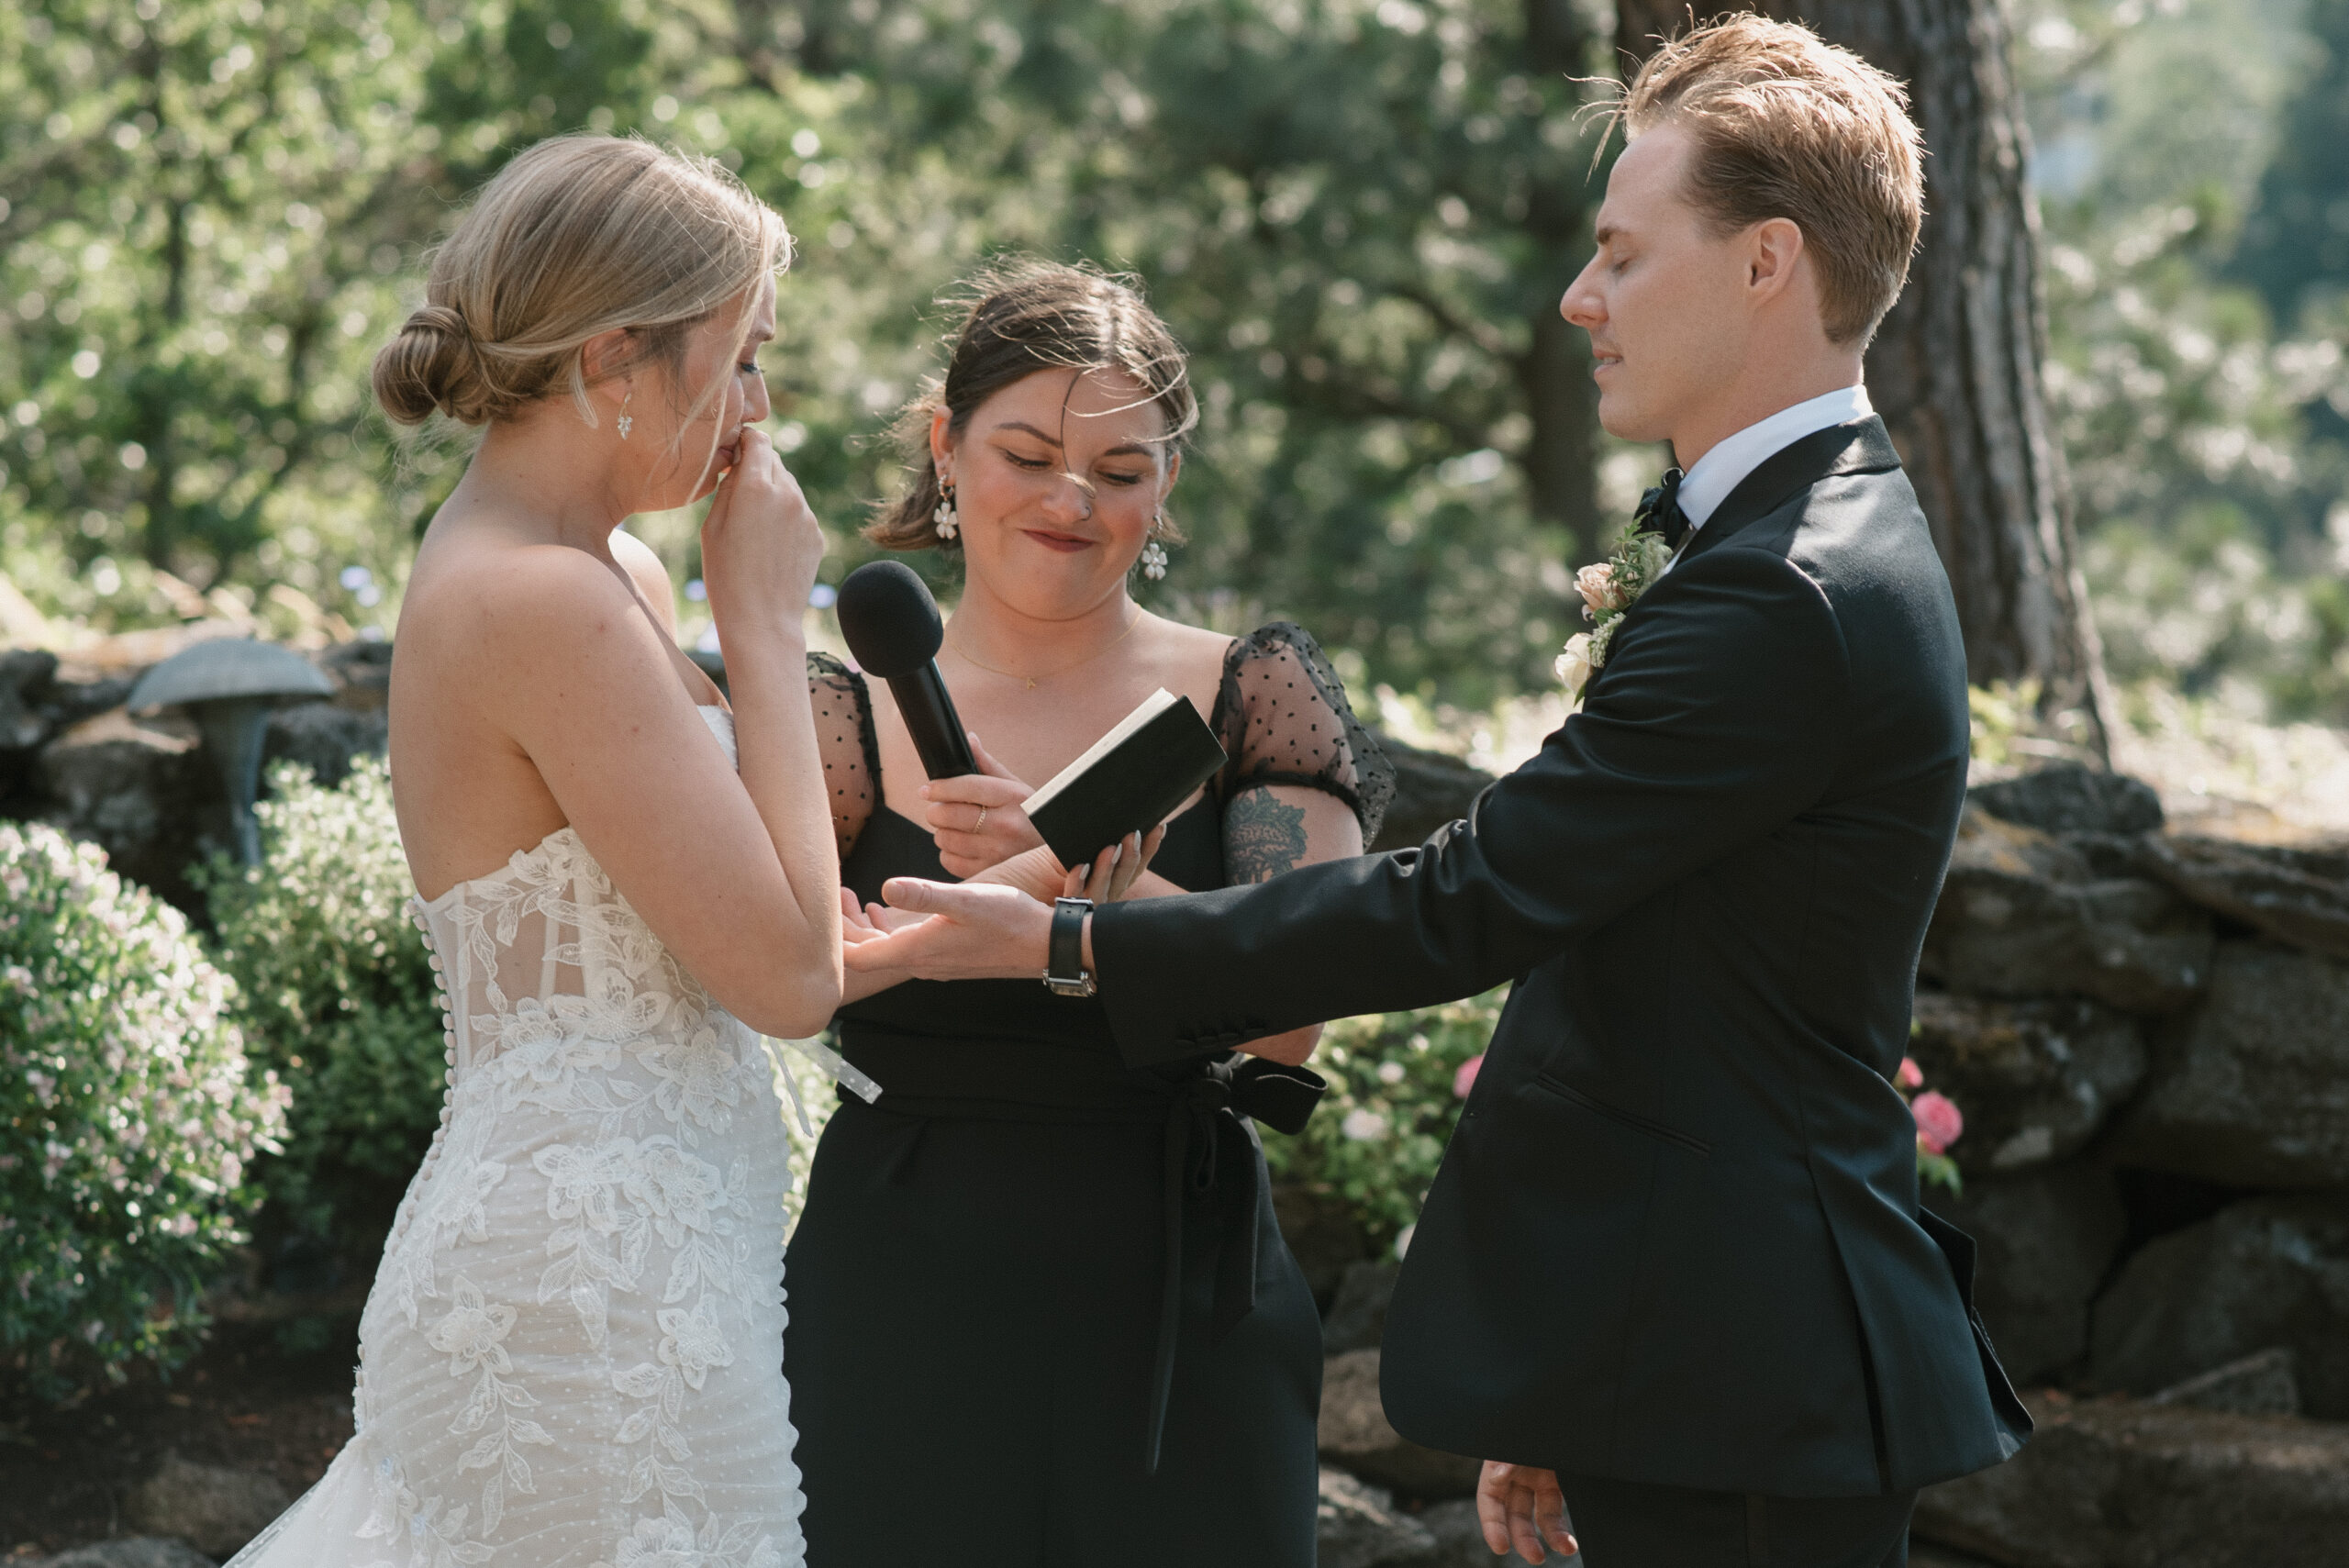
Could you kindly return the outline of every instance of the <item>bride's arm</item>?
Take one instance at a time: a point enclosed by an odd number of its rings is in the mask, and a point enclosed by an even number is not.
[[[704,557],[727,656],[740,764],[738,774],[682,689],[669,644],[615,573],[578,550],[547,548],[521,550],[481,598],[490,666],[511,676],[481,688],[492,719],[534,763],[564,815],[624,896],[718,1003],[760,1032],[793,1040],[818,1033],[836,1006],[841,986],[838,864],[810,709],[800,617],[822,549],[821,530],[762,435],[751,432],[704,527]]]

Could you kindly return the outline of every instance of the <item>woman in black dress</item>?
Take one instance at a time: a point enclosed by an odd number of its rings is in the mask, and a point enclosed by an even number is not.
[[[839,1020],[844,1054],[885,1086],[877,1106],[845,1101],[824,1132],[788,1261],[790,1364],[810,1562],[823,1568],[896,1568],[928,1558],[990,1567],[1303,1568],[1313,1562],[1321,1340],[1315,1306],[1275,1223],[1252,1114],[1287,1121],[1311,1105],[1298,1075],[1227,1051],[1148,1071],[1122,1064],[1097,1002],[1053,995],[1040,982],[932,983],[853,974]],[[872,905],[887,877],[982,875],[1040,843],[1019,804],[1158,686],[1188,695],[1223,740],[1230,763],[1166,828],[1155,856],[1123,895],[1148,896],[1259,879],[1307,862],[1359,853],[1392,789],[1391,772],[1311,638],[1283,622],[1235,639],[1144,613],[1125,591],[1132,569],[1161,574],[1174,530],[1163,509],[1195,411],[1178,345],[1130,286],[1088,270],[1030,262],[981,277],[941,385],[908,417],[917,484],[868,533],[891,549],[937,547],[963,556],[967,578],[939,663],[988,774],[929,784],[885,687],[826,662],[812,673],[847,889]]]

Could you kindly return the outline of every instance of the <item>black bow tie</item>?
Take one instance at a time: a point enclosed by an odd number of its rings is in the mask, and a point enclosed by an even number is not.
[[[1679,506],[1676,496],[1685,473],[1675,465],[1667,470],[1660,484],[1649,489],[1643,494],[1635,516],[1637,523],[1642,529],[1658,533],[1668,548],[1676,551],[1688,529],[1688,520]]]

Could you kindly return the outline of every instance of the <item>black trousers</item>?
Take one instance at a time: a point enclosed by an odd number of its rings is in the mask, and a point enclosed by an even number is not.
[[[1800,1499],[1709,1491],[1563,1473],[1558,1477],[1586,1568],[1908,1568],[1908,1527],[1916,1493],[1850,1498]]]
[[[896,1115],[844,1096],[816,1152],[804,1213],[788,1249],[785,1359],[804,1490],[808,1562],[821,1568],[895,1568],[946,1561],[970,1568],[1308,1568],[1314,1562],[1318,1468],[1315,1441],[1322,1355],[1318,1313],[1260,1187],[1257,1305],[1221,1341],[1209,1344],[1217,1229],[1204,1211],[1186,1227],[1186,1305],[1159,1469],[1144,1473],[1150,1382],[1160,1307],[1162,1139],[1158,1125],[1016,1122]]]

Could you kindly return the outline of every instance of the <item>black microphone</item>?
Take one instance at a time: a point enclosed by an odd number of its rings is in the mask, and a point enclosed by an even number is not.
[[[944,636],[935,599],[920,577],[902,562],[883,559],[856,569],[841,584],[835,607],[841,628],[858,664],[866,673],[885,678],[929,778],[977,774],[980,771],[952,699],[934,660]]]

